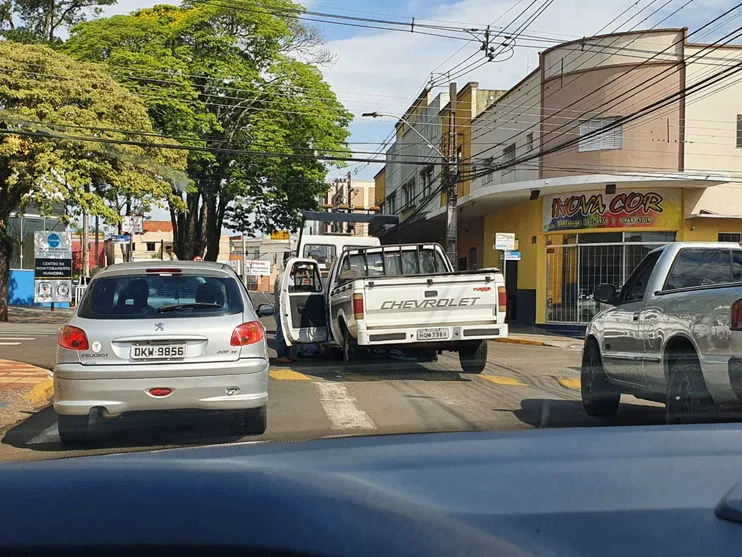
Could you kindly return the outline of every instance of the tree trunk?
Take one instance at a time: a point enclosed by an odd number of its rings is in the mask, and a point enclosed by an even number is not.
[[[10,261],[13,249],[13,244],[11,239],[0,232],[0,322],[4,322],[8,321],[8,307],[9,285],[10,278],[9,274],[10,270]]]

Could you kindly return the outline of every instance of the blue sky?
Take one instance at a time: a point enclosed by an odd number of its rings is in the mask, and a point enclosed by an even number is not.
[[[324,35],[327,49],[335,55],[335,63],[323,69],[325,77],[346,107],[357,116],[351,127],[351,141],[357,150],[374,151],[393,129],[393,119],[359,119],[363,111],[378,111],[401,115],[423,88],[431,71],[438,66],[438,71],[453,68],[462,60],[477,52],[479,44],[407,33],[314,23]],[[547,10],[528,26],[527,34],[563,41],[594,35],[605,26],[605,32],[635,28],[646,29],[658,24],[662,27],[689,27],[691,31],[735,5],[735,0],[673,0],[663,7],[667,0],[554,0]],[[383,19],[449,22],[445,25],[486,27],[487,23],[505,27],[531,0],[304,0],[302,4],[315,11]],[[533,43],[528,46],[516,46],[512,58],[504,62],[490,63],[457,80],[461,86],[468,81],[478,81],[481,88],[508,89],[538,65],[538,51],[556,43]],[[107,9],[105,14],[124,13],[157,3],[152,0],[120,0],[117,5]],[[738,10],[737,17],[724,28],[692,37],[702,42],[709,42],[742,25],[742,10]],[[359,179],[371,179],[381,165],[353,164],[348,168],[331,173],[331,177],[351,169]],[[660,24],[662,19],[681,7],[679,12]],[[611,21],[626,10],[626,14],[610,25]],[[355,142],[375,142],[361,146]]]

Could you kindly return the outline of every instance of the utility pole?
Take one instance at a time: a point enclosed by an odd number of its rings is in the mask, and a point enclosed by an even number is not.
[[[95,249],[95,263],[94,267],[97,268],[100,266],[99,238],[99,217],[97,214],[95,217],[95,243],[94,241]]]
[[[352,202],[353,191],[351,186],[352,182],[352,175],[350,171],[347,174],[347,204],[349,208],[349,213],[353,213]],[[351,226],[349,222],[347,225],[347,230],[344,232],[350,233],[350,228]]]
[[[449,85],[449,134],[445,165],[446,170],[444,177],[446,181],[445,190],[447,194],[446,251],[454,270],[458,270],[458,248],[457,237],[458,233],[457,212],[457,205],[458,165],[456,143],[456,119],[457,97],[457,85],[452,81]]]
[[[87,278],[90,274],[90,266],[89,233],[89,215],[87,211],[83,211],[82,218],[82,271],[81,276]]]

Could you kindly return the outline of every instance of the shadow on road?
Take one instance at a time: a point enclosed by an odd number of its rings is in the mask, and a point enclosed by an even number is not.
[[[91,420],[89,443],[73,448],[78,455],[111,452],[111,449],[143,449],[230,443],[240,440],[246,441],[253,440],[230,431],[231,417],[228,413],[202,412],[153,412],[128,414],[123,418]],[[54,452],[59,451],[70,452],[70,448],[62,445],[56,430],[56,415],[51,407],[36,414],[9,430],[2,440],[3,444],[36,451]]]
[[[352,382],[392,381],[396,380],[415,381],[448,381],[471,382],[471,377],[451,368],[457,366],[457,362],[432,362],[428,364],[424,364],[412,359],[392,358],[382,358],[378,357],[357,363],[349,363],[318,358],[302,358],[295,363],[287,365],[271,362],[275,367],[287,368],[311,377],[321,378],[327,381]]]
[[[640,404],[622,403],[619,408],[619,412],[615,417],[599,418],[589,417],[585,413],[580,400],[536,399],[522,399],[521,408],[514,411],[514,415],[523,422],[537,428],[570,427],[646,425],[661,425],[665,423],[665,409],[661,407],[651,406]]]

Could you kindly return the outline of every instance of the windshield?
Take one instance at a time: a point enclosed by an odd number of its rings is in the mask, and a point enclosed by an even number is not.
[[[728,0],[602,1],[187,0],[0,0],[0,462],[203,446],[373,436],[417,434],[506,431],[540,440],[530,429],[592,428],[595,447],[612,427],[740,422],[742,409],[742,6]]]
[[[215,315],[226,315],[243,312],[243,305],[238,283],[234,279],[208,276],[188,275],[163,276],[154,274],[138,275],[134,274],[97,278],[91,285],[80,305],[77,313],[79,317],[86,319],[139,319],[167,312],[169,317],[201,317]]]

